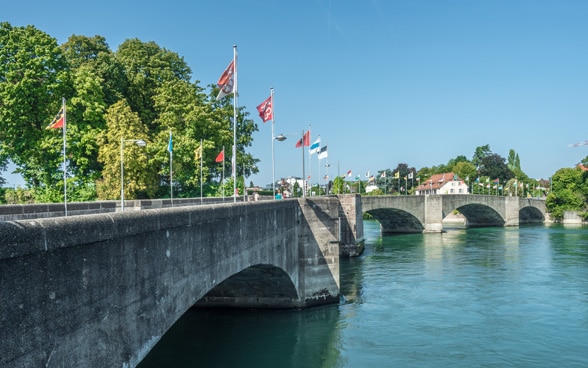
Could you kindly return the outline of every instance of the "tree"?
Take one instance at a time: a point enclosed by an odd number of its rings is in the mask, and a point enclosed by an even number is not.
[[[476,168],[471,162],[461,161],[454,165],[452,171],[462,179],[472,183],[477,177],[477,172]]]
[[[332,191],[334,194],[341,194],[345,193],[345,182],[343,178],[339,176],[338,176],[333,180],[333,184]]]
[[[504,158],[497,154],[492,154],[483,158],[480,163],[479,170],[480,175],[487,176],[491,178],[491,180],[498,179],[500,180],[500,183],[506,183],[510,179],[514,177],[514,174],[510,171],[505,162]]]
[[[153,150],[146,127],[141,122],[138,115],[132,111],[124,99],[109,108],[106,114],[107,129],[98,136],[99,146],[100,146],[98,158],[104,167],[102,180],[97,188],[98,198],[103,199],[120,199],[121,189],[121,144],[125,145],[122,150],[124,169],[124,179],[125,199],[152,197],[155,192],[158,184],[155,168],[150,165],[149,150]],[[147,147],[139,147],[132,141],[140,139],[147,143]]]
[[[475,152],[471,161],[474,166],[478,167],[482,162],[483,158],[492,154],[490,147],[487,143],[486,145],[477,147],[475,150]]]
[[[147,127],[151,128],[157,118],[154,106],[154,96],[157,90],[165,81],[180,80],[189,81],[191,76],[191,70],[182,58],[175,53],[162,48],[154,42],[143,42],[138,39],[126,39],[119,47],[115,54],[115,59],[124,67],[124,72],[127,77],[128,88],[125,92],[125,96],[132,110],[138,113],[141,120]]]
[[[54,131],[45,129],[61,107],[62,98],[71,94],[71,86],[69,81],[67,63],[60,50],[55,39],[31,26],[21,27],[13,27],[7,22],[0,24],[0,166],[4,165],[9,157],[17,166],[16,172],[21,174],[27,183],[32,186],[58,187],[63,185],[63,175],[61,171],[62,151],[62,136]]]
[[[586,181],[588,180],[588,176],[578,168],[564,168],[557,171],[552,178],[553,191],[546,197],[546,205],[549,212],[554,220],[562,220],[565,211],[577,211],[586,209],[586,199],[588,194]]]
[[[104,37],[97,35],[93,37],[73,35],[68,38],[68,41],[60,46],[61,50],[67,61],[70,67],[74,71],[83,67],[91,70],[91,74],[95,75],[101,82],[102,95],[105,103],[109,106],[124,98],[124,94],[128,89],[128,82],[123,65],[115,59],[115,55],[110,49]]]

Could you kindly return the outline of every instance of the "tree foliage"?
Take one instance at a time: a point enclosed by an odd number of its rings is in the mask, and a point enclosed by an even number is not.
[[[551,215],[554,220],[562,220],[565,211],[586,211],[587,207],[588,189],[588,172],[582,170],[578,168],[564,168],[557,171],[553,176],[552,180],[553,190],[546,198],[546,206]]]
[[[258,128],[244,107],[239,106],[237,120],[234,125],[231,97],[216,101],[216,85],[208,92],[191,80],[191,70],[182,57],[152,42],[130,39],[123,42],[114,53],[104,37],[73,35],[59,47],[55,39],[31,26],[14,28],[8,23],[0,23],[0,169],[10,160],[16,164],[17,172],[23,176],[36,200],[59,201],[63,199],[62,140],[61,129],[45,129],[59,110],[64,97],[67,102],[67,163],[68,199],[88,200],[93,198],[110,199],[120,198],[120,141],[140,138],[149,143],[145,148],[127,143],[123,152],[125,168],[129,181],[125,178],[125,198],[168,196],[172,184],[175,196],[199,196],[202,183],[207,194],[215,194],[223,177],[223,167],[213,159],[224,149],[226,162],[231,163],[234,128],[236,126],[237,173],[247,176],[258,171],[256,164],[259,160],[246,151],[252,145],[252,135]],[[172,156],[168,150],[171,133],[173,140]],[[202,148],[202,162],[194,153]],[[230,163],[226,176],[230,176]]]
[[[66,60],[63,56],[55,39],[32,26],[20,27],[13,27],[8,23],[0,23],[0,163],[4,165],[8,158],[16,164],[19,172],[30,185],[47,187],[58,185],[63,179],[60,173],[61,149],[61,136],[54,131],[45,129],[60,109],[62,97],[69,95],[71,88]]]

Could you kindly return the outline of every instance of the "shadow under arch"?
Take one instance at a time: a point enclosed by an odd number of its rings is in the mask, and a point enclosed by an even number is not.
[[[501,227],[505,225],[505,221],[501,215],[495,210],[488,206],[480,204],[468,204],[455,208],[467,219],[467,227]]]
[[[387,208],[381,208],[365,211],[380,223],[381,234],[396,234],[417,233],[421,233],[425,230],[424,226],[418,218],[407,212],[399,209]]]
[[[198,308],[220,308],[224,307],[233,308],[291,308],[299,298],[296,288],[289,275],[282,269],[273,265],[263,264],[259,264],[247,268],[229,277],[221,282],[207,293],[199,300],[195,303],[193,307]]]
[[[527,224],[540,223],[544,223],[545,217],[541,210],[535,207],[531,206],[520,208],[519,213],[519,224]]]

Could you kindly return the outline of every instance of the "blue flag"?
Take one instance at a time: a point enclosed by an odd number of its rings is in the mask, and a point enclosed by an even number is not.
[[[170,130],[170,135],[168,147],[168,150],[171,154],[173,150],[173,148],[172,133]]]

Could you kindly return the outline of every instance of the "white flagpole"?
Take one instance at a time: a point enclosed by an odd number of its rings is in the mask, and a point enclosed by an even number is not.
[[[237,46],[233,44],[234,52],[234,80],[233,113],[234,111],[233,120],[233,137],[232,160],[232,166],[233,188],[233,197],[235,203],[236,201],[236,190],[237,186],[236,165],[236,131],[237,109],[238,86],[237,69]]]
[[[66,102],[65,98],[62,98],[63,120],[64,118],[63,127],[63,168],[64,190],[64,210],[65,216],[68,216],[67,205],[67,179],[66,156],[66,120],[67,122],[66,113]]]
[[[275,180],[275,152],[274,147],[275,135],[274,131],[275,121],[275,110],[273,96],[274,92],[273,88],[274,87],[270,88],[270,97],[272,113],[272,137],[271,135],[272,143],[272,181],[273,197],[274,201],[276,199]]]
[[[303,129],[302,134],[301,142],[302,144],[302,188],[302,197],[304,197],[306,196],[305,173],[304,153],[304,135],[305,133]]]
[[[222,182],[221,189],[222,187],[223,204],[225,201],[225,190],[224,186],[225,174],[225,147],[223,144],[222,152],[223,156],[222,167],[222,179],[221,184]]]
[[[173,208],[173,143],[172,132],[170,129],[170,139],[169,144],[170,164],[170,191],[171,205]]]
[[[308,157],[309,163],[309,177],[310,175],[309,184],[310,190],[312,190],[312,169],[311,162],[310,145],[309,146],[309,153]],[[309,135],[309,143],[312,144],[311,130],[311,126],[310,124],[308,129]],[[304,150],[304,141],[302,149]],[[320,176],[320,172],[319,170],[319,174]]]
[[[203,149],[202,145],[203,143],[203,139],[201,139],[200,144],[200,188],[200,192],[201,204],[203,204],[203,176],[202,172],[203,168]]]

